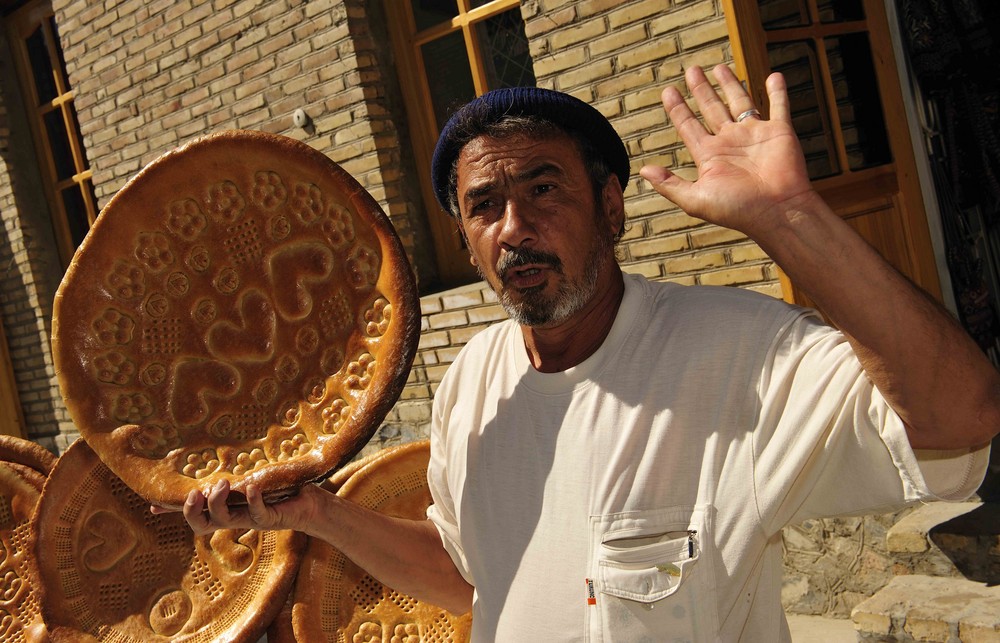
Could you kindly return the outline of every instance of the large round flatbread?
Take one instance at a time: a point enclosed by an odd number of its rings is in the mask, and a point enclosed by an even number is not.
[[[469,640],[471,633],[471,614],[456,616],[444,609],[415,599],[385,586],[323,541],[311,539],[294,588],[291,618],[296,641],[433,641],[437,643]],[[368,508],[388,515],[415,520],[424,519],[431,499],[425,478],[429,456],[429,442],[421,441],[381,451],[353,474],[336,492],[341,496]]]
[[[46,476],[56,462],[57,457],[39,444],[30,440],[8,435],[0,435],[0,461],[17,463],[32,468]]]
[[[390,222],[370,195],[340,167],[304,143],[260,132],[228,131],[198,139],[152,162],[111,199],[77,252],[57,294],[54,313],[53,346],[60,385],[69,410],[83,437],[117,475],[151,503],[178,508],[191,489],[205,490],[224,477],[238,494],[252,480],[272,501],[327,475],[360,451],[399,396],[408,374],[419,337],[419,303],[410,266]]]
[[[77,440],[58,461],[45,484],[31,526],[34,575],[43,619],[54,641],[166,642],[257,641],[283,604],[292,586],[306,541],[304,534],[288,531],[220,530],[209,536],[195,536],[180,513],[152,514],[147,503],[106,467],[84,440]]]
[[[0,633],[0,641],[39,642],[45,640],[44,627],[29,566],[30,552],[29,537],[31,516],[38,502],[45,478],[39,473],[27,467],[0,462]]]

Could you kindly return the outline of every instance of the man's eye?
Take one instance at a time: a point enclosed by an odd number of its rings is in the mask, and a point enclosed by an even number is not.
[[[492,208],[495,203],[491,200],[487,199],[487,200],[480,201],[475,203],[471,209],[475,212],[481,212],[486,211]]]
[[[535,192],[538,194],[544,194],[549,192],[553,190],[555,186],[551,184],[540,184],[535,186]]]

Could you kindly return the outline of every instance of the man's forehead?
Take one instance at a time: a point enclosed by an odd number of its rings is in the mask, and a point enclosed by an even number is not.
[[[477,174],[482,171],[499,170],[521,174],[525,172],[536,173],[536,168],[545,165],[548,171],[565,171],[565,166],[582,162],[582,156],[574,140],[564,135],[556,135],[540,139],[529,135],[516,135],[501,138],[486,136],[477,137],[465,145],[460,152],[457,161],[458,176],[461,183],[462,175]]]

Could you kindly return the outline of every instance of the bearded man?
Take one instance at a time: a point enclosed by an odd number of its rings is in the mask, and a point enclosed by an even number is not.
[[[599,111],[567,95],[534,87],[489,92],[458,111],[441,133],[433,163],[434,192],[456,219],[475,265],[512,318],[477,335],[453,363],[435,394],[428,479],[434,502],[425,521],[400,521],[368,511],[312,486],[279,504],[266,505],[251,487],[246,508],[228,507],[226,483],[188,498],[184,515],[198,534],[222,527],[294,528],[324,539],[388,586],[459,613],[473,609],[474,640],[789,641],[781,604],[781,528],[809,518],[885,511],[927,499],[960,500],[975,491],[986,469],[990,441],[1000,430],[1000,376],[950,317],[891,268],[825,204],[811,187],[794,130],[784,80],[778,73],[767,79],[771,118],[764,120],[728,66],[714,69],[725,102],[696,66],[685,77],[705,122],[698,120],[675,87],[663,91],[663,105],[699,168],[693,183],[655,165],[639,171],[654,189],[692,215],[742,232],[758,243],[839,328],[827,326],[815,313],[745,290],[655,283],[621,271],[613,249],[624,228],[629,161],[623,142]]]

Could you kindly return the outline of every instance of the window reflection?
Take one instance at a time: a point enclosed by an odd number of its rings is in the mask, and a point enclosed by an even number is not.
[[[436,40],[424,44],[421,48],[424,66],[427,71],[426,77],[432,98],[435,120],[440,131],[452,112],[461,105],[475,97],[475,88],[462,32],[456,31]]]
[[[891,155],[870,45],[865,34],[855,33],[825,40],[833,84],[836,90],[837,107],[847,152],[848,164],[851,170],[858,170],[891,162]]]
[[[62,190],[61,195],[66,216],[66,220],[74,248],[80,245],[90,228],[86,204],[81,190],[88,190],[92,199],[97,199],[92,195],[93,187],[89,180],[79,185],[75,184]]]
[[[816,7],[818,17],[811,16],[806,0],[758,0],[758,6],[761,22],[765,30],[770,30],[810,25],[816,22],[829,23],[863,20],[865,16],[863,0],[818,0]]]
[[[816,179],[839,173],[840,169],[836,154],[836,143],[831,134],[830,116],[823,96],[815,50],[811,41],[800,41],[788,43],[769,45],[768,50],[771,68],[784,74],[788,88],[790,105],[794,128],[801,142],[805,155],[810,178]]]
[[[862,0],[818,0],[819,21],[825,23],[829,23],[862,20],[865,18],[864,8]]]
[[[445,22],[458,15],[457,0],[410,0],[411,3],[415,25],[418,32]]]
[[[514,9],[484,20],[476,25],[476,31],[480,46],[483,52],[485,69],[490,89],[518,86],[532,86],[536,83],[523,25],[519,9]]]
[[[761,22],[765,30],[787,27],[801,26],[809,23],[808,13],[804,0],[760,0],[758,6]]]
[[[58,95],[53,68],[43,31],[40,26],[29,36],[25,40],[25,44],[37,95],[38,104],[50,103]]]
[[[56,173],[56,179],[60,181],[72,178],[76,171],[75,164],[69,142],[69,136],[61,109],[56,109],[43,115],[45,131],[51,151]]]

